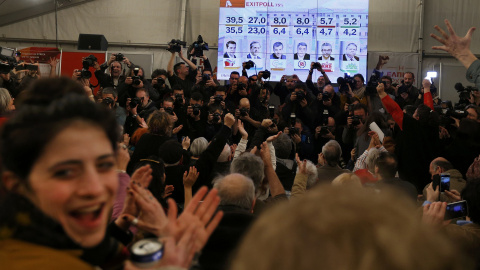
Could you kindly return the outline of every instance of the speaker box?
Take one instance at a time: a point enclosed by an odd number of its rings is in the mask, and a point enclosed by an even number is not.
[[[80,50],[90,50],[107,51],[108,45],[108,43],[104,36],[105,35],[85,34],[79,34],[78,42],[78,46],[77,49]]]

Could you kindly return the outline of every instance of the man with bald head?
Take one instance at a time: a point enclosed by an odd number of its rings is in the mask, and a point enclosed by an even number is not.
[[[463,190],[466,184],[466,180],[464,180],[462,174],[458,170],[454,169],[453,165],[446,159],[442,157],[438,157],[431,162],[429,166],[429,171],[432,181],[436,177],[442,174],[450,174],[450,190],[457,190],[459,193]],[[428,198],[427,189],[430,184],[429,184],[424,187],[423,194],[425,199],[432,202],[438,200],[438,198],[432,199],[434,198]],[[440,195],[440,201],[445,202],[454,202],[451,198],[447,196],[442,192]]]
[[[223,211],[224,215],[220,223],[211,236],[202,251],[199,261],[203,269],[227,269],[226,263],[229,256],[237,245],[251,223],[255,219],[252,213],[255,202],[255,190],[253,182],[251,179],[241,174],[233,173],[215,180],[214,188],[218,189],[218,195],[220,198],[220,204],[218,209]]]
[[[341,111],[340,106],[341,102],[339,96],[335,92],[334,87],[330,84],[324,85],[323,92],[317,93],[317,106],[316,106],[318,110],[316,126],[326,123],[327,114],[324,112],[328,112],[328,117],[333,117]]]
[[[238,109],[236,109],[235,114],[236,118],[241,120],[243,124],[245,129],[249,135],[249,137],[253,137],[254,134],[257,128],[261,127],[261,120],[263,119],[258,119],[258,115],[255,109],[250,107],[250,102],[248,98],[241,98],[239,104]]]
[[[239,104],[240,99],[248,97],[248,92],[249,88],[248,79],[246,76],[243,76],[239,77],[238,83],[235,87],[231,89],[231,93],[227,97],[229,100],[235,104],[235,106],[238,106]]]

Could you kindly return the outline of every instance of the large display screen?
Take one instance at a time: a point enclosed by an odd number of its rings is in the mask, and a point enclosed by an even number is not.
[[[366,76],[368,25],[368,0],[304,0],[300,1],[284,0],[266,0],[262,1],[246,0],[220,0],[220,6],[217,78],[225,80],[229,78],[231,71],[238,71],[241,75],[242,63],[250,60],[254,62],[255,66],[247,71],[249,76],[266,69],[271,71],[271,81],[279,81],[283,75],[298,75],[301,80],[305,81],[312,62],[319,62],[332,81],[346,73],[352,75],[358,73]],[[314,80],[320,73],[315,71]]]

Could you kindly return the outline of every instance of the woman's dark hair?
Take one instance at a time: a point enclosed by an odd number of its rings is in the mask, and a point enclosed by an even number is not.
[[[141,159],[136,163],[134,167],[134,172],[141,167],[146,165],[150,165],[152,172],[152,179],[148,187],[148,188],[155,198],[161,203],[164,208],[167,208],[167,205],[165,201],[162,196],[164,192],[165,188],[165,178],[164,180],[165,169],[164,162],[156,156],[150,156],[145,159]]]
[[[426,105],[422,104],[420,104],[417,108],[417,114],[419,118],[418,120],[422,125],[427,126],[438,129],[439,123],[439,117],[438,113],[432,110],[431,109],[431,108]]]
[[[28,103],[24,104],[21,109],[17,111],[15,115],[4,124],[0,133],[0,152],[3,169],[10,171],[17,175],[21,180],[26,180],[34,164],[41,155],[48,143],[54,139],[56,135],[66,128],[80,121],[88,123],[102,129],[111,143],[111,147],[116,150],[116,143],[119,135],[118,128],[113,112],[103,106],[94,103],[84,95],[80,95],[73,93],[64,93],[64,96],[47,104],[46,100],[39,98],[37,104],[34,97]]]
[[[367,117],[365,122],[363,126],[358,130],[357,135],[358,136],[359,136],[370,131],[371,131],[369,125],[374,122],[378,125],[380,129],[384,130],[388,129],[388,125],[383,116],[383,115],[377,112],[373,112]],[[370,140],[370,136],[365,136],[365,140]]]
[[[20,93],[16,99],[16,109],[19,110],[24,105],[40,105],[47,106],[54,100],[61,98],[67,94],[71,93],[75,93],[86,97],[86,92],[82,85],[77,81],[64,77],[59,78],[51,78],[36,80],[29,88],[24,91]]]
[[[365,80],[362,74],[358,73],[359,74],[355,74],[353,77],[353,78],[357,77],[361,79],[362,83],[366,82],[365,81]]]

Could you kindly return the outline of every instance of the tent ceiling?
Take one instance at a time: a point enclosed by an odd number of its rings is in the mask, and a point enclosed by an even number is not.
[[[63,9],[67,8],[84,3],[89,2],[94,0],[27,0],[0,0],[0,26],[3,26],[45,14],[55,11],[55,3],[56,1],[59,9]]]

